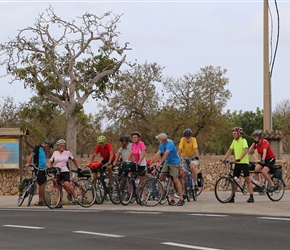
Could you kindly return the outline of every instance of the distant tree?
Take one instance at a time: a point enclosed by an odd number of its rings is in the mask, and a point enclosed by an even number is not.
[[[201,68],[196,74],[187,74],[180,78],[176,79],[170,78],[163,81],[165,88],[169,95],[167,103],[166,102],[167,109],[173,109],[177,111],[173,113],[178,116],[172,117],[176,122],[170,124],[173,138],[175,136],[175,132],[179,131],[179,135],[182,135],[183,130],[188,127],[192,129],[196,138],[202,130],[211,127],[216,127],[220,126],[218,117],[222,115],[222,111],[231,96],[230,91],[225,88],[229,81],[225,75],[227,71],[218,67],[208,66],[203,68]]]
[[[290,101],[289,99],[285,99],[283,100],[277,104],[273,113],[273,129],[276,130],[282,130],[284,134],[283,143],[283,152],[289,155],[290,151]]]
[[[0,101],[0,127],[4,128],[15,127],[19,127],[21,123],[20,116],[19,118],[19,113],[21,109],[21,105],[23,104],[19,103],[18,106],[15,101],[12,97],[8,96],[6,97],[2,97],[2,101]]]
[[[15,38],[5,43],[0,45],[1,56],[0,65],[7,67],[7,75],[13,76],[11,83],[19,80],[24,83],[24,87],[29,88],[44,99],[58,105],[64,111],[66,126],[66,138],[68,146],[74,154],[76,150],[77,133],[76,126],[76,118],[78,113],[83,107],[84,102],[91,96],[96,99],[103,99],[108,97],[110,91],[115,87],[112,78],[118,71],[125,60],[125,56],[123,56],[128,44],[121,46],[118,41],[119,34],[116,30],[117,26],[120,21],[120,15],[114,15],[110,12],[105,13],[100,17],[94,14],[87,13],[71,21],[67,21],[56,15],[50,6],[46,11],[46,15],[43,13],[39,15],[33,27],[28,27],[20,30]],[[79,25],[76,21],[80,21]]]
[[[59,139],[64,137],[66,133],[65,118],[63,111],[55,104],[49,101],[44,100],[40,97],[34,96],[27,102],[22,104],[21,110],[19,112],[19,116],[21,120],[19,127],[24,131],[29,131],[29,136],[25,138],[27,146],[31,151],[36,144],[41,143],[47,138],[51,140],[54,143]]]

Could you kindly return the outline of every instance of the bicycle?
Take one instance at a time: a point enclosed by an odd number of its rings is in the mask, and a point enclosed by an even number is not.
[[[233,166],[234,162],[228,161],[224,161],[224,165],[228,165],[228,174],[219,178],[216,182],[215,187],[215,196],[220,203],[226,203],[230,201],[234,196],[236,189],[240,190],[242,194],[246,195],[248,192],[247,188],[245,187],[246,183],[244,180],[242,183],[241,179],[235,178],[232,173],[233,171]],[[259,186],[253,178],[251,178],[251,182],[253,183],[254,187],[258,187],[256,191],[254,188],[254,192],[258,192],[260,196],[261,195],[267,194],[268,198],[272,201],[277,201],[281,200],[284,195],[285,191],[285,184],[282,178],[278,178],[275,174],[281,170],[281,166],[275,165],[274,170],[269,172],[270,176],[274,183],[275,189],[273,192],[270,192],[270,184],[265,179],[263,186]],[[243,179],[245,175],[241,174],[241,178]],[[250,165],[254,165],[256,163],[251,163]],[[255,173],[252,170],[251,173]]]
[[[40,171],[45,171],[45,169],[40,169],[33,164],[30,164],[29,166],[32,173],[32,177],[30,178],[26,178],[19,184],[18,188],[20,192],[19,194],[18,201],[18,206],[21,206],[26,198],[27,196],[28,198],[28,202],[27,206],[30,206],[32,199],[36,192],[37,182],[37,172]]]
[[[124,177],[120,180],[118,192],[121,204],[123,205],[127,205],[130,203],[134,202],[135,199],[137,203],[137,204],[141,204],[140,201],[138,194],[138,189],[142,187],[139,185],[140,181],[138,173],[138,166],[136,163],[132,162],[123,162]]]
[[[201,172],[197,173],[197,183],[194,183],[194,184],[199,186],[198,190],[195,190],[193,186],[192,188],[193,184],[192,173],[190,167],[190,163],[192,160],[196,160],[196,158],[194,157],[190,158],[182,158],[184,159],[187,165],[186,169],[188,170],[185,172],[189,178],[186,179],[186,182],[188,183],[185,183],[189,193],[190,197],[192,196],[194,201],[196,200],[196,197],[200,195],[203,190],[203,188],[204,180]],[[191,176],[190,178],[188,171],[189,173],[190,171]],[[187,198],[188,202],[189,201],[191,200]],[[191,191],[189,190],[191,189]],[[189,188],[190,186],[190,189]],[[186,192],[186,189],[185,190]]]
[[[62,188],[66,189],[67,195],[67,200],[75,202],[81,206],[86,208],[91,207],[94,203],[96,198],[96,194],[95,189],[92,183],[87,178],[81,177],[77,181],[77,177],[82,176],[81,171],[80,173],[76,170],[71,170],[72,174],[72,178],[70,179],[70,183],[73,187],[75,191],[77,198],[75,201],[71,194],[64,185],[64,182],[60,180],[60,171],[61,169],[57,167],[53,167],[46,170],[48,175],[52,174],[52,178],[47,180],[44,185],[44,201],[47,206],[52,209],[58,207],[63,195]]]
[[[118,178],[117,171],[113,171],[113,178],[111,183],[109,183],[109,179],[108,174],[106,171],[106,169],[105,165],[100,162],[95,162],[98,167],[92,168],[92,172],[95,172],[99,174],[99,176],[95,177],[92,182],[95,188],[96,192],[96,203],[100,205],[104,203],[105,198],[109,195],[109,197],[112,203],[118,205],[116,204],[120,204],[120,201],[118,193],[119,180]],[[90,165],[92,166],[91,162]]]

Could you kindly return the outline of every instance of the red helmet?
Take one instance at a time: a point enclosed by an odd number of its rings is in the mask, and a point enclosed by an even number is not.
[[[244,133],[243,132],[242,128],[238,127],[234,127],[232,130],[232,132],[236,132],[240,134]]]

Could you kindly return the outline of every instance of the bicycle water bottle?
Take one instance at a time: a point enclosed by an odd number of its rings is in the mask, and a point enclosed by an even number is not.
[[[234,179],[238,185],[239,183],[240,185],[240,179],[236,176],[235,175]]]
[[[138,187],[140,182],[140,181],[137,177],[135,180],[135,186]]]

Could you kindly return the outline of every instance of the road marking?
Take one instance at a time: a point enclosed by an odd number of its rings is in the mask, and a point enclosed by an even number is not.
[[[166,245],[179,247],[184,248],[199,250],[223,250],[221,249],[213,248],[203,247],[190,245],[182,244],[171,242],[162,242],[164,243],[160,243]]]
[[[74,231],[74,233],[85,234],[95,235],[98,236],[110,237],[119,238],[124,237],[126,236],[118,235],[110,234],[98,233],[94,232],[82,231]]]
[[[150,212],[144,211],[127,211],[123,213],[136,214],[161,214],[161,212],[152,212],[148,211]]]
[[[275,220],[281,220],[286,221],[290,221],[290,218],[286,218],[272,217],[257,217],[260,219]]]
[[[18,228],[33,229],[44,229],[44,227],[36,227],[30,226],[16,225],[3,225],[1,226],[8,227]]]
[[[197,216],[201,216],[216,217],[226,217],[230,215],[225,215],[211,214],[188,214],[190,215]]]

